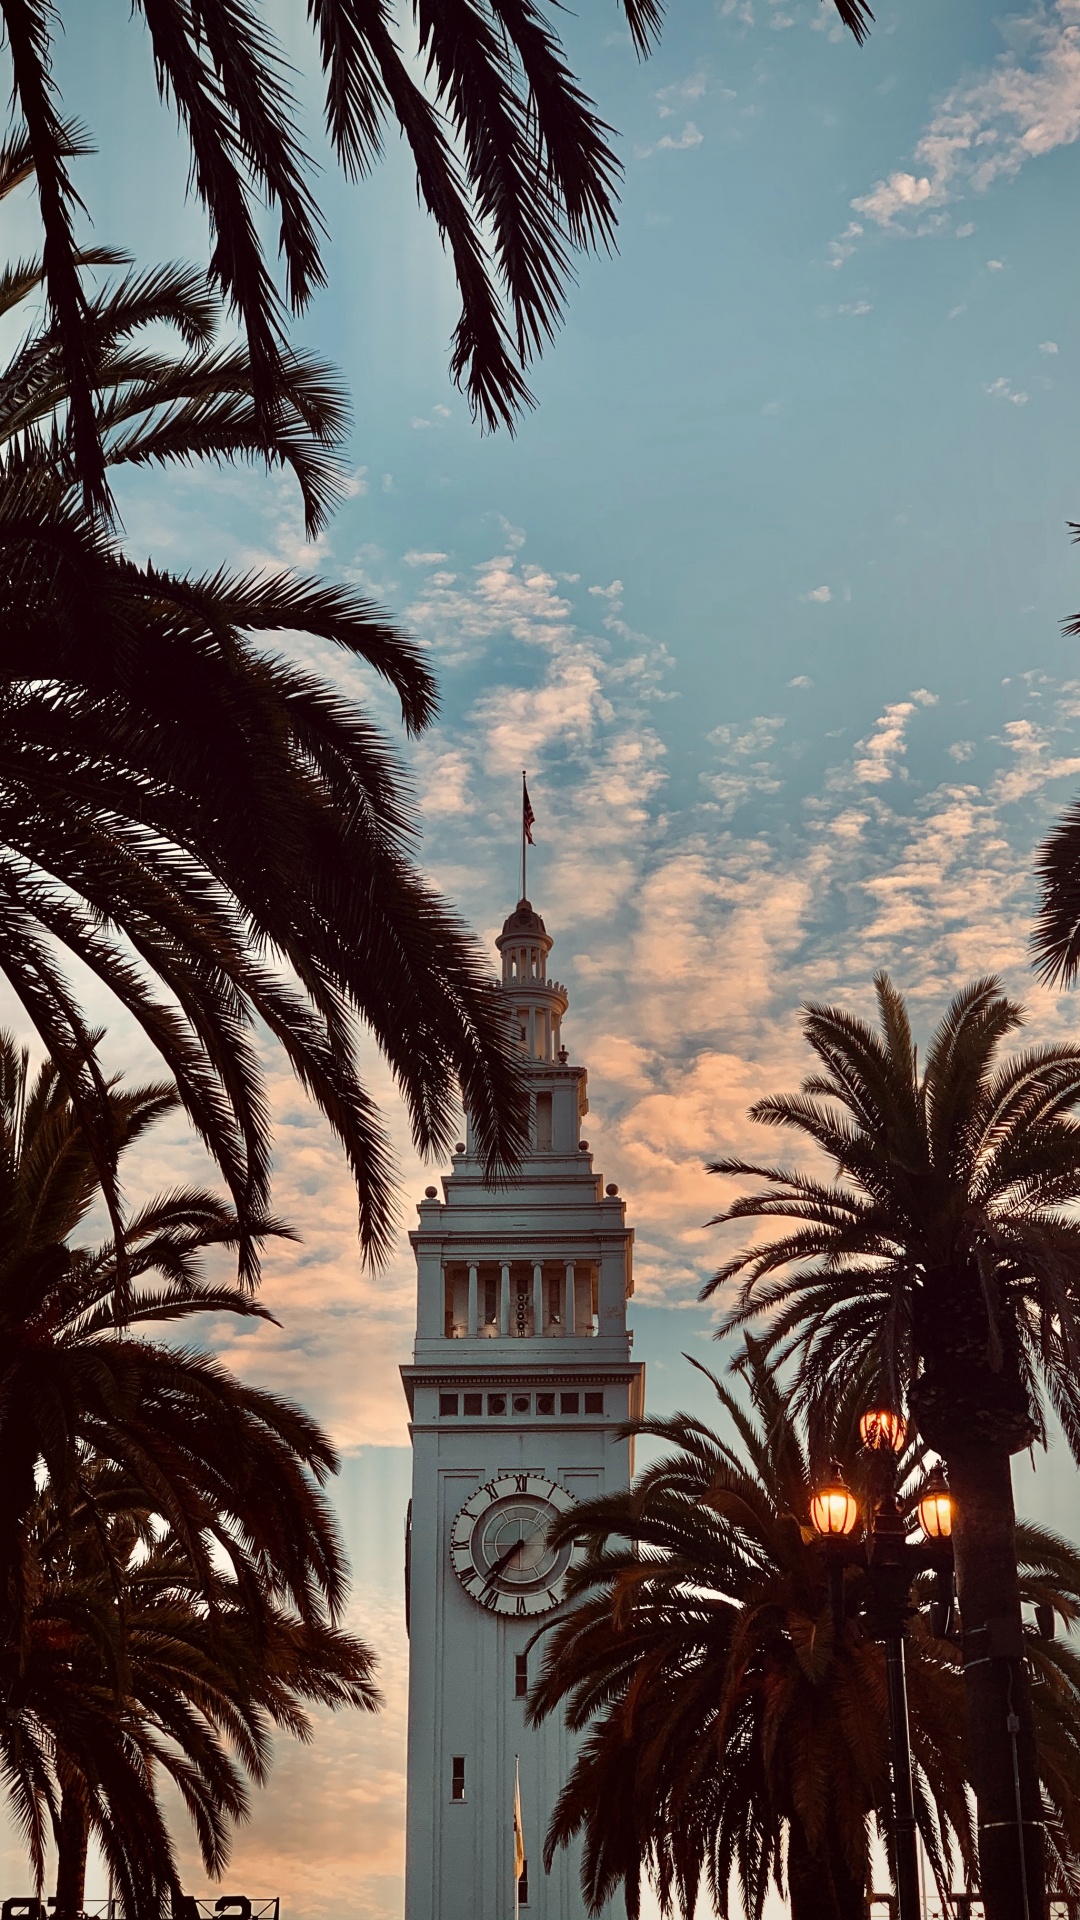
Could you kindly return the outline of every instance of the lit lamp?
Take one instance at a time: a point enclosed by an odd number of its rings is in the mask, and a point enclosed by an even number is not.
[[[852,1532],[858,1520],[858,1507],[855,1497],[844,1481],[839,1465],[834,1461],[829,1482],[814,1494],[810,1506],[812,1524],[819,1535],[826,1537],[846,1536]]]
[[[906,1442],[906,1423],[901,1415],[891,1410],[882,1408],[869,1410],[863,1414],[860,1420],[860,1436],[864,1446],[870,1451],[901,1453]]]
[[[948,1539],[951,1535],[953,1519],[953,1500],[940,1464],[931,1471],[922,1497],[919,1502],[918,1512],[921,1529],[928,1540]]]

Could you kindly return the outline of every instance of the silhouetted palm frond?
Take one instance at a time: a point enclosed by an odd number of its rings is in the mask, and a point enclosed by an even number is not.
[[[570,69],[549,8],[532,0],[415,0],[396,19],[388,0],[308,0],[307,11],[326,85],[326,126],[337,157],[349,176],[364,175],[379,156],[389,127],[401,131],[410,149],[419,195],[452,258],[461,304],[450,368],[484,425],[509,424],[530,401],[525,370],[560,321],[575,252],[614,244],[619,169],[608,128]],[[285,62],[257,0],[136,0],[150,39],[160,96],[172,107],[190,148],[192,183],[210,223],[212,277],[242,322],[250,354],[256,419],[266,428],[286,387],[285,312],[302,309],[323,281],[322,227]],[[77,207],[52,67],[52,42],[63,15],[63,0],[0,0],[10,46],[20,151],[33,157],[46,235],[46,287],[71,392],[78,467],[91,507],[105,500],[105,469],[94,441],[93,368],[86,344],[87,310],[80,286],[74,220]],[[638,55],[649,53],[663,22],[661,0],[622,0],[622,10]],[[262,204],[274,211],[286,282],[283,300],[267,264],[257,218]],[[835,0],[840,19],[861,42],[873,17],[865,0]]]

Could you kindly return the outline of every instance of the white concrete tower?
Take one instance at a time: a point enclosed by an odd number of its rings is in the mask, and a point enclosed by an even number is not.
[[[567,990],[546,976],[551,939],[529,902],[522,899],[502,930],[502,982],[529,1065],[533,1144],[512,1186],[486,1188],[470,1134],[438,1192],[429,1187],[412,1240],[418,1268],[418,1312],[413,1364],[401,1369],[411,1416],[413,1480],[406,1579],[410,1642],[406,1920],[514,1920],[513,1803],[515,1756],[519,1756],[526,1868],[520,1891],[522,1920],[582,1920],[577,1851],[561,1854],[547,1876],[540,1857],[548,1820],[570,1766],[572,1739],[559,1720],[526,1728],[527,1641],[562,1602],[565,1562],[548,1551],[544,1532],[553,1511],[629,1484],[630,1446],[614,1429],[643,1408],[644,1368],[631,1360],[625,1306],[632,1289],[632,1237],[616,1187],[603,1188],[580,1133],[587,1106],[585,1068],[570,1064],[560,1036]]]

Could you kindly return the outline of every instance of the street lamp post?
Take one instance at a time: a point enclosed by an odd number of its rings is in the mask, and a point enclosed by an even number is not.
[[[905,1644],[912,1581],[921,1570],[932,1569],[938,1574],[938,1593],[934,1604],[935,1630],[947,1631],[952,1607],[952,1500],[940,1469],[931,1474],[919,1503],[918,1516],[924,1539],[920,1544],[908,1540],[909,1523],[896,1498],[896,1457],[905,1445],[905,1427],[900,1417],[888,1411],[866,1413],[860,1425],[864,1445],[879,1463],[873,1478],[881,1490],[874,1500],[870,1527],[857,1538],[858,1505],[836,1466],[827,1485],[816,1492],[811,1503],[811,1520],[825,1544],[835,1616],[844,1617],[843,1572],[845,1565],[859,1565],[868,1576],[864,1619],[871,1634],[883,1643],[886,1663],[893,1800],[893,1834],[898,1920],[921,1920],[906,1678]]]

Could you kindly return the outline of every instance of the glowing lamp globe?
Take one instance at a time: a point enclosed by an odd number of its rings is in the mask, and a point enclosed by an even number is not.
[[[930,1541],[949,1538],[952,1532],[953,1518],[953,1499],[946,1482],[942,1469],[938,1467],[931,1472],[918,1507],[919,1522],[925,1537]]]
[[[858,1507],[854,1495],[844,1482],[842,1475],[835,1466],[832,1475],[826,1485],[818,1489],[812,1497],[810,1510],[812,1523],[816,1532],[822,1537],[842,1537],[852,1533],[858,1519]]]
[[[906,1442],[906,1423],[901,1415],[886,1408],[868,1410],[862,1416],[860,1422],[860,1434],[864,1447],[871,1451],[901,1453]]]

